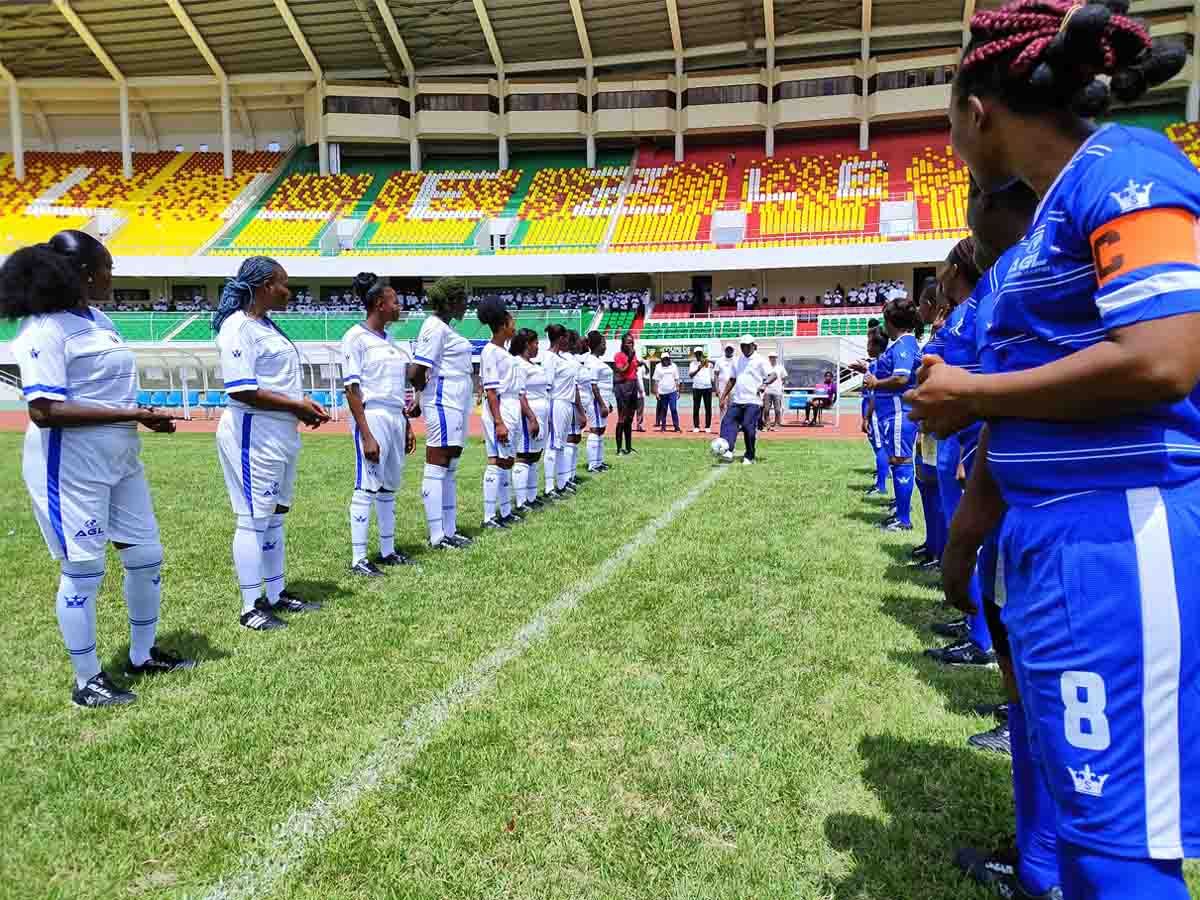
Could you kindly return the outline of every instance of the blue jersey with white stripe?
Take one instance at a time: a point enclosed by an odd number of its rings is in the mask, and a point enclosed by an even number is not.
[[[920,354],[920,350],[916,338],[911,334],[905,334],[889,345],[876,362],[876,377],[882,381],[897,375],[908,376],[905,385],[898,390],[887,390],[878,387],[875,392],[877,399],[882,399],[900,396],[916,387],[916,377]],[[909,408],[908,404],[902,404],[905,411]]]
[[[874,391],[864,387],[861,392],[862,397],[861,406],[861,414],[865,417],[869,404],[874,396]],[[877,360],[872,360],[868,363],[867,370],[868,374],[875,376],[877,371]]]
[[[1026,237],[1007,255],[1007,267],[980,330],[986,372],[1014,372],[1048,364],[1106,340],[1110,331],[1141,322],[1200,311],[1200,271],[1196,250],[1197,218],[1200,214],[1200,178],[1188,160],[1161,134],[1110,124],[1092,135],[1045,194]],[[1054,422],[1002,417],[991,421],[990,467],[1009,505],[1039,505],[1071,494],[1100,489],[1127,489],[1184,483],[1200,475],[1200,389],[1184,400],[1148,408],[1136,414],[1084,422]]]
[[[924,355],[928,354],[933,355],[944,356],[944,338],[945,324],[935,332],[921,349],[921,354]]]

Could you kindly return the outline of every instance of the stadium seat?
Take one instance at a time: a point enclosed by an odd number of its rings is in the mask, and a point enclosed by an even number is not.
[[[150,405],[161,408],[167,407],[167,400],[168,394],[164,391],[154,391],[151,396],[150,401]]]
[[[725,167],[719,162],[684,163],[637,169],[634,174],[626,201],[611,242],[611,250],[631,252],[709,248],[711,216],[726,194],[727,176]]]
[[[140,406],[148,406],[152,405],[152,397],[151,392],[144,390],[139,390],[137,393],[137,404]]]
[[[222,407],[223,394],[219,390],[206,390],[199,404],[211,417],[211,411]]]

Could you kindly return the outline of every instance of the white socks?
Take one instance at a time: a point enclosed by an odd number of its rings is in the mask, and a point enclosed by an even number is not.
[[[574,445],[568,443],[557,453],[556,485],[559,490],[565,487],[570,477],[574,474],[575,460]]]
[[[456,474],[460,460],[456,457],[449,464],[443,486],[442,509],[442,526],[446,535],[453,535],[457,533],[456,527],[457,517],[457,491]]]
[[[496,508],[501,478],[499,466],[489,464],[485,469],[483,477],[483,505],[485,522],[494,520],[496,516]]]
[[[548,493],[557,489],[557,468],[559,455],[559,451],[549,447],[545,451],[544,457],[545,491]]]
[[[519,508],[527,505],[532,498],[529,494],[529,473],[531,466],[528,462],[517,461],[511,471],[512,479],[515,489],[516,501]]]
[[[372,497],[369,492],[359,489],[353,492],[350,507],[350,527],[352,547],[352,566],[367,558],[368,537],[372,502]],[[381,520],[380,531],[383,529]]]
[[[498,483],[499,505],[499,510],[502,517],[506,517],[510,515],[512,510],[512,499],[511,495],[512,481],[512,470],[501,468],[498,469],[499,477]]]
[[[537,463],[528,464],[527,478],[525,483],[526,493],[526,503],[531,502],[537,498],[538,493],[539,469]]]
[[[104,576],[104,559],[80,562],[62,561],[59,589],[56,598],[56,612],[63,641],[70,656],[78,687],[82,687],[101,670],[96,648],[96,603],[98,591]]]
[[[161,567],[163,559],[163,549],[159,543],[149,545],[131,546],[119,552],[125,569],[124,588],[130,628],[130,645],[129,658],[133,665],[140,666],[150,658],[150,650],[154,645],[161,600]]]
[[[269,518],[266,531],[263,537],[262,554],[263,579],[268,600],[273,605],[277,604],[285,584],[285,543],[284,518],[282,514],[274,514]]]
[[[602,454],[603,438],[595,433],[587,435],[587,465],[588,471],[594,471],[598,469],[602,459]]]
[[[233,558],[242,598],[242,614],[250,612],[261,594],[263,579],[263,541],[269,520],[265,518],[254,519],[249,516],[239,515],[233,541]]]
[[[567,470],[568,474],[568,480],[574,479],[577,471],[577,460],[580,447],[580,443],[568,443],[566,447],[568,458]]]
[[[392,555],[395,551],[394,539],[395,535],[395,494],[389,491],[381,490],[375,496],[375,507],[379,537],[380,555],[385,558]]]
[[[448,473],[446,468],[427,463],[424,468],[424,475],[422,485],[422,495],[431,544],[437,546],[445,536],[443,517],[443,497],[445,482]]]

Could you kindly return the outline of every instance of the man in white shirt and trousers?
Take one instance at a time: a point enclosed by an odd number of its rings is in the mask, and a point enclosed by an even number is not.
[[[755,459],[756,437],[766,387],[778,379],[766,359],[756,352],[757,346],[753,335],[742,335],[739,341],[742,354],[737,360],[734,371],[736,375],[726,386],[722,396],[722,404],[729,400],[721,425],[721,435],[728,445],[728,449],[724,455],[724,461],[731,462],[733,458],[733,450],[740,430],[745,436],[746,448],[743,459],[743,465],[752,465]]]
[[[785,367],[778,363],[778,354],[769,352],[768,357],[770,371],[776,375],[776,379],[767,387],[765,394],[765,403],[762,414],[761,427],[765,430],[774,430],[782,424],[784,386],[787,376],[787,371]],[[774,411],[774,424],[771,424],[771,417]]]

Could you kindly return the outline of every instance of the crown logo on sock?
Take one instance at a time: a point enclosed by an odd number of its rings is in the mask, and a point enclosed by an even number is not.
[[[1090,765],[1086,765],[1080,772],[1068,767],[1068,771],[1073,779],[1075,792],[1086,796],[1101,797],[1104,786],[1110,775],[1098,775],[1092,772]]]

